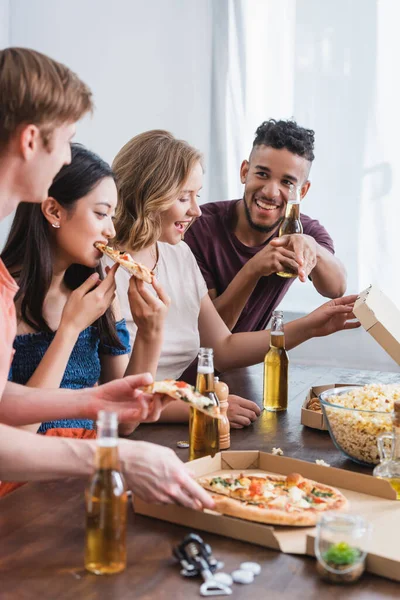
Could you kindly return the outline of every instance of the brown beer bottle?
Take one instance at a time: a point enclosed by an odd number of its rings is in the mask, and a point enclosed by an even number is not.
[[[300,193],[301,189],[299,186],[291,185],[290,187],[288,200],[286,208],[285,217],[279,229],[279,237],[286,235],[303,233],[303,229],[300,217],[300,204],[301,198]],[[276,274],[285,278],[290,278],[297,277],[297,274],[289,271],[280,271]]]
[[[270,338],[270,348],[264,359],[264,408],[269,411],[281,411],[287,409],[288,397],[288,370],[289,360],[288,355],[285,349],[285,342],[283,326],[283,311],[273,311]]]
[[[199,458],[209,455],[214,456],[219,450],[219,420],[215,418],[198,411],[194,408],[190,406],[189,427],[189,460],[193,460]],[[198,356],[198,363],[196,384],[196,388],[201,394],[210,398],[216,406],[219,406],[219,402],[215,393],[214,378],[213,348],[200,348]]]
[[[85,569],[96,574],[109,574],[118,573],[126,568],[126,536],[127,494],[124,480],[120,467],[118,452],[118,418],[116,413],[104,411],[100,411],[98,415],[97,428],[97,446],[95,462],[96,469],[88,484],[86,491],[86,527],[85,550]]]

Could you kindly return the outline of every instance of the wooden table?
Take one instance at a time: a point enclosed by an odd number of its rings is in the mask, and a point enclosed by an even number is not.
[[[84,520],[83,481],[71,480],[27,485],[0,501],[0,600],[21,600],[37,598],[48,600],[141,599],[145,600],[190,599],[199,597],[199,580],[184,579],[179,574],[179,569],[171,557],[171,549],[189,532],[186,528],[131,514],[128,532],[128,567],[124,573],[110,577],[98,577],[83,572]],[[225,571],[232,572],[243,560],[255,560],[262,564],[262,572],[250,586],[234,585],[232,598],[243,599],[251,597],[277,599],[317,598],[378,599],[399,597],[399,584],[367,574],[354,587],[342,588],[321,582],[315,574],[315,561],[311,558],[288,555],[226,538],[200,532],[206,541],[210,543],[217,558],[225,562]],[[231,431],[231,449],[257,449],[270,452],[273,446],[281,447],[286,455],[311,461],[321,458],[335,466],[362,472],[370,472],[343,458],[334,447],[327,432],[311,430],[300,425],[300,407],[311,385],[340,382],[357,383],[375,381],[387,383],[400,381],[400,373],[384,373],[292,366],[290,377],[290,403],[288,413],[274,414],[264,412],[255,424],[245,429]],[[233,372],[223,378],[234,392],[262,403],[262,367],[258,366]],[[187,438],[187,425],[147,425],[140,428],[132,437],[176,448],[176,441]],[[176,450],[182,460],[187,460],[187,450]]]

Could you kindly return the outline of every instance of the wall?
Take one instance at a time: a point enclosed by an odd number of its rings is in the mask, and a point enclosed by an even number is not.
[[[201,201],[219,200],[223,197],[239,197],[242,191],[237,174],[242,159],[247,156],[256,127],[263,119],[294,117],[303,125],[316,130],[316,158],[312,171],[312,186],[303,208],[304,212],[318,218],[328,229],[335,241],[338,256],[345,262],[349,276],[348,292],[358,292],[372,282],[376,283],[395,301],[400,295],[400,283],[396,274],[397,236],[397,205],[400,194],[400,154],[398,150],[400,91],[395,62],[400,54],[400,1],[393,0],[243,0],[238,12],[238,0],[113,0],[71,0],[64,2],[49,0],[0,0],[0,45],[8,43],[36,48],[68,64],[93,88],[96,104],[95,115],[79,125],[77,138],[111,161],[117,151],[132,135],[150,128],[166,128],[200,148],[206,154],[206,176]],[[235,161],[228,164],[222,185],[208,161],[215,138],[215,128],[211,128],[210,99],[213,72],[214,83],[224,76],[223,69],[212,72],[211,55],[216,40],[223,45],[224,31],[233,25],[222,9],[219,13],[214,9],[235,6],[238,32],[243,34],[244,26],[240,16],[245,15],[247,58],[245,73],[234,80],[230,92],[232,99],[240,100],[245,120],[237,118],[217,152],[222,164],[235,143]],[[322,302],[311,283],[301,284],[296,281],[283,302],[284,310],[307,312]],[[229,55],[234,56],[238,48],[229,41]],[[218,35],[213,45],[211,38],[212,23]],[[0,246],[4,238],[5,224],[0,226]],[[234,134],[239,130],[246,133],[238,142]],[[238,91],[238,83],[245,79],[244,90]],[[214,124],[221,117],[214,114]]]
[[[158,128],[167,129],[207,153],[209,142],[209,113],[211,44],[210,0],[190,2],[183,0],[154,0],[150,3],[139,0],[71,0],[63,3],[51,0],[9,0],[9,35],[0,39],[0,46],[9,45],[30,47],[45,53],[69,66],[90,86],[94,94],[96,109],[93,117],[84,119],[78,126],[76,140],[87,145],[110,162],[121,146],[134,135],[145,130]],[[207,181],[201,197],[208,200]],[[4,226],[0,233],[0,246],[4,240]]]

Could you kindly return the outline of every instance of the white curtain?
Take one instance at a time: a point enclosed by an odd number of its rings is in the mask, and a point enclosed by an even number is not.
[[[212,5],[212,71],[211,94],[209,172],[210,201],[223,200],[234,197],[237,186],[237,166],[240,162],[242,156],[245,127],[246,58],[245,53],[244,15],[246,2],[242,0],[214,1]]]

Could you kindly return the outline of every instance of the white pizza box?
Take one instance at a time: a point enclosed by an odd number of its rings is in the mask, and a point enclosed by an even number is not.
[[[376,285],[370,285],[367,289],[360,293],[354,306],[353,312],[364,328],[379,344],[391,357],[400,366],[400,310]]]
[[[323,415],[322,412],[307,409],[308,404],[311,399],[318,398],[321,393],[329,389],[343,387],[361,387],[361,384],[343,383],[335,383],[311,387],[302,406],[301,413],[301,423],[308,427],[325,431],[328,427]]]
[[[400,529],[400,503],[396,502],[396,494],[388,482],[371,476],[335,468],[322,466],[299,460],[257,451],[223,451],[212,457],[206,457],[186,463],[187,468],[197,477],[227,473],[251,473],[264,472],[286,475],[293,472],[301,473],[305,477],[336,487],[342,491],[349,500],[351,511],[355,513],[364,514],[369,520],[376,524],[375,529],[380,530],[380,521],[384,514],[395,516]],[[133,499],[135,513],[186,526],[192,531],[200,530],[278,550],[285,553],[306,554],[307,536],[313,534],[315,527],[294,527],[272,526],[223,515],[209,510],[202,512],[173,505],[161,505],[147,504],[137,497]],[[400,563],[400,548],[388,518],[385,524],[388,545],[392,544],[393,553],[397,553],[397,562]],[[398,568],[400,579],[400,564]]]

